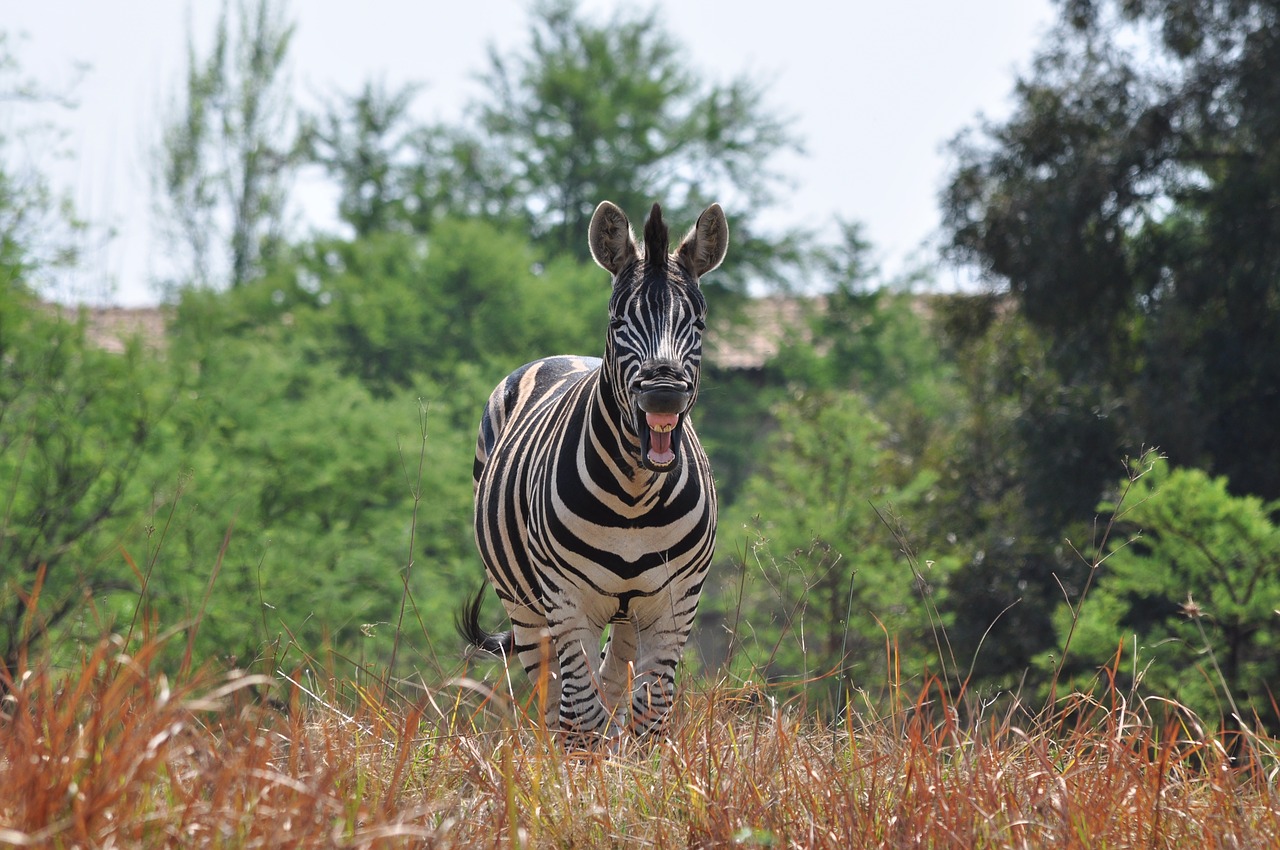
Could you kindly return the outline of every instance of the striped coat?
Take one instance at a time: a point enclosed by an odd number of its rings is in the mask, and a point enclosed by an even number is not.
[[[656,729],[671,708],[677,663],[690,630],[715,543],[716,499],[710,467],[688,416],[697,394],[706,306],[698,279],[721,263],[727,247],[728,226],[718,204],[707,209],[674,253],[669,253],[667,228],[655,203],[645,227],[643,248],[635,243],[626,215],[606,201],[594,213],[589,236],[593,258],[614,277],[604,358],[554,356],[521,366],[495,388],[481,420],[475,463],[475,536],[487,575],[511,620],[511,632],[491,635],[478,625],[483,589],[459,619],[461,632],[477,647],[517,657],[533,681],[545,686],[547,726],[563,728],[577,744],[625,727],[640,735]]]

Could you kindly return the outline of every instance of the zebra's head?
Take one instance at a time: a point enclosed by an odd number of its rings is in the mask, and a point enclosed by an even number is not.
[[[589,228],[589,245],[596,262],[614,277],[603,377],[621,414],[627,435],[637,440],[640,463],[654,471],[670,471],[678,466],[686,415],[697,396],[706,305],[699,283],[700,277],[720,265],[728,246],[728,226],[721,206],[713,204],[704,211],[674,253],[669,253],[669,235],[659,205],[655,203],[645,224],[643,249],[636,244],[626,215],[608,200],[597,206]]]

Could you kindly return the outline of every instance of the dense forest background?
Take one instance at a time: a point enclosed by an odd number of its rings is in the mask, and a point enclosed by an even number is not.
[[[76,217],[38,174],[5,163],[0,174],[0,665],[12,671],[29,651],[72,657],[86,638],[174,631],[174,663],[203,658],[267,671],[310,666],[357,676],[374,667],[430,683],[461,669],[452,613],[483,578],[470,533],[473,432],[488,390],[514,366],[549,353],[601,351],[608,278],[587,259],[585,227],[596,201],[609,197],[637,218],[655,198],[680,223],[714,200],[729,211],[733,244],[725,267],[707,281],[712,336],[695,419],[716,469],[722,504],[719,551],[689,655],[691,669],[803,690],[818,711],[880,696],[886,684],[927,680],[984,699],[1041,698],[1063,683],[1085,690],[1110,681],[1183,702],[1209,718],[1277,727],[1280,645],[1280,3],[1200,0],[1065,0],[1032,69],[1017,81],[1011,118],[957,129],[945,191],[946,262],[977,270],[981,288],[938,295],[927,267],[901,280],[883,280],[857,222],[842,222],[838,242],[758,224],[788,184],[772,163],[802,145],[750,76],[715,84],[687,70],[676,35],[644,11],[592,20],[570,2],[542,2],[522,51],[489,59],[485,96],[460,124],[422,125],[410,117],[416,89],[371,82],[312,113],[296,109],[282,80],[293,26],[283,3],[257,0],[226,8],[209,52],[191,49],[185,86],[156,143],[154,195],[175,259],[162,334],[104,347],[85,313],[43,303],[41,281],[75,257]],[[337,189],[340,231],[297,238],[284,224],[289,195],[302,171],[324,174]],[[25,78],[9,41],[0,41],[0,96],[37,100],[61,96]],[[0,128],[1,147],[36,128]]]

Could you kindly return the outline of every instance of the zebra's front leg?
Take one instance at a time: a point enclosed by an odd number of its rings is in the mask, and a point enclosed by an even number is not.
[[[549,623],[561,674],[560,686],[559,727],[567,733],[570,746],[586,747],[598,744],[606,734],[612,717],[611,711],[605,707],[602,697],[598,648],[603,629],[593,625],[584,617],[573,612],[568,618],[557,622],[549,616]]]
[[[548,729],[554,729],[558,726],[560,708],[561,680],[559,660],[555,652],[553,640],[545,623],[538,625],[523,625],[513,618],[513,628],[517,656],[535,690],[536,698],[540,701],[544,726]]]
[[[631,696],[631,711],[628,729],[637,739],[659,732],[674,703],[676,669],[692,626],[693,610],[691,606],[682,616],[672,612],[653,623],[647,623],[639,632],[639,652],[634,668]]]
[[[664,658],[660,660],[648,659],[638,663],[632,691],[631,717],[628,727],[631,734],[638,738],[643,738],[660,730],[674,703],[676,663]]]

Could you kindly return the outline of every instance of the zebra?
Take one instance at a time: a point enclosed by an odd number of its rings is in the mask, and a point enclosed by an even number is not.
[[[698,280],[721,264],[728,246],[728,225],[719,204],[708,207],[672,254],[660,206],[654,203],[643,230],[643,249],[637,244],[625,213],[606,200],[598,205],[589,224],[589,247],[594,260],[613,277],[604,358],[556,355],[521,366],[496,386],[481,417],[474,465],[476,542],[490,583],[507,611],[512,630],[490,634],[479,625],[484,585],[464,607],[456,622],[462,636],[475,647],[519,661],[534,683],[545,683],[544,724],[583,746],[622,734],[623,699],[631,697],[627,733],[643,738],[659,729],[673,705],[676,667],[689,633],[716,542],[717,502],[710,464],[688,417],[698,392],[706,304]]]

